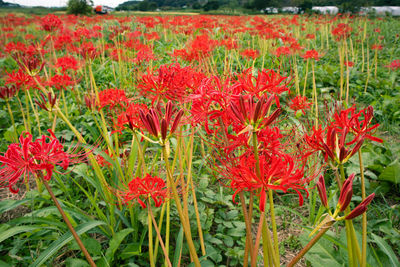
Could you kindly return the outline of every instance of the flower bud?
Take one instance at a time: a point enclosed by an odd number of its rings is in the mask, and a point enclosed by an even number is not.
[[[342,187],[339,199],[338,205],[340,209],[340,212],[344,211],[348,206],[350,203],[352,197],[353,191],[352,189],[354,177],[355,177],[355,174],[353,173],[347,178]]]
[[[354,209],[345,217],[346,220],[350,220],[353,219],[367,211],[367,208],[368,206],[375,196],[375,194],[373,193],[366,198]]]
[[[316,185],[319,193],[320,199],[324,207],[328,208],[328,204],[326,190],[324,179],[323,175],[320,175],[319,179]]]

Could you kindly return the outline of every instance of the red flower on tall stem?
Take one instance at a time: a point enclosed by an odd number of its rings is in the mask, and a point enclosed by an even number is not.
[[[21,134],[19,139],[19,143],[15,143],[11,144],[3,155],[0,155],[0,161],[1,165],[0,170],[0,187],[8,187],[12,193],[18,193],[18,189],[14,189],[14,187],[21,177],[26,181],[30,176],[34,176],[41,172],[45,172],[44,180],[50,180],[56,165],[59,166],[66,170],[70,164],[81,162],[86,158],[86,153],[76,153],[78,148],[76,147],[71,151],[65,152],[63,146],[51,130],[48,130],[50,136],[43,135],[42,137],[32,142],[32,135],[26,132]]]
[[[128,185],[128,190],[122,191],[119,192],[119,195],[122,199],[124,203],[128,205],[132,205],[132,202],[136,200],[140,204],[142,208],[147,208],[145,202],[149,200],[149,198],[153,199],[156,207],[160,207],[168,196],[168,190],[166,184],[164,180],[156,176],[151,176],[150,174],[146,174],[144,178],[137,177],[130,181]]]

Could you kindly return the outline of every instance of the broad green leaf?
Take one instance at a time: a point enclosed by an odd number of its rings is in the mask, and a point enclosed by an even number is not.
[[[90,265],[84,260],[75,258],[68,258],[66,261],[66,267],[86,267]]]
[[[126,228],[128,229],[124,229],[115,234],[115,236],[110,240],[109,247],[106,252],[105,256],[109,263],[111,264],[114,259],[114,255],[115,253],[118,249],[121,243],[126,237],[129,234],[135,230],[131,228]]]
[[[400,162],[397,160],[396,160],[385,168],[384,169],[382,173],[380,174],[378,179],[381,180],[388,181],[393,183],[398,184],[400,183]]]
[[[8,199],[0,202],[0,214],[5,212],[9,210],[11,210],[17,207],[30,201],[32,200],[30,199],[14,200]]]
[[[39,229],[43,229],[43,227],[41,226],[16,226],[0,233],[0,243],[9,238],[15,235],[26,232],[30,232]]]
[[[73,240],[73,236],[71,232],[67,232],[57,240],[55,241],[43,252],[40,255],[36,260],[36,261],[30,266],[35,267],[39,266],[43,264],[66,244]],[[78,235],[80,235],[100,225],[104,225],[105,223],[106,222],[98,221],[92,221],[81,224],[77,228],[76,226],[75,232],[76,231]]]
[[[373,233],[371,234],[373,238],[371,241],[376,243],[383,252],[388,256],[392,266],[400,266],[400,264],[395,254],[392,249],[386,241],[382,238]]]
[[[174,254],[173,263],[172,262],[173,267],[177,267],[180,266],[180,260],[182,251],[183,239],[183,228],[181,225],[177,238],[175,250]]]

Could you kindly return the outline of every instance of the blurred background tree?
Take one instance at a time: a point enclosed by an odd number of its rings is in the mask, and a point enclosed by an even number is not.
[[[69,0],[67,4],[67,13],[69,14],[80,15],[84,15],[91,14],[92,12],[92,7],[93,3],[92,0]]]

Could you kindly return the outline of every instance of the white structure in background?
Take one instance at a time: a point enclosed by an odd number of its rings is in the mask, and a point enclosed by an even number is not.
[[[375,6],[371,7],[362,7],[360,11],[361,14],[375,13],[378,15],[384,15],[389,14],[393,16],[400,16],[400,7],[398,6]]]
[[[297,14],[300,13],[300,8],[296,7],[283,7],[281,10],[282,12],[289,13]]]
[[[269,14],[278,14],[278,9],[273,7],[268,7],[263,10],[261,10],[262,13]]]
[[[311,10],[318,12],[322,14],[329,14],[334,15],[338,13],[339,11],[338,7],[334,6],[315,6],[311,8],[313,9]]]

